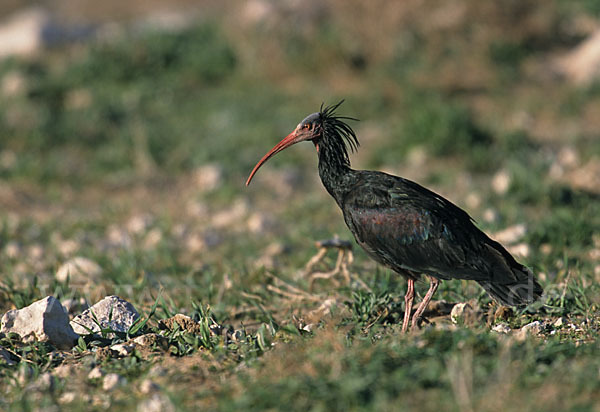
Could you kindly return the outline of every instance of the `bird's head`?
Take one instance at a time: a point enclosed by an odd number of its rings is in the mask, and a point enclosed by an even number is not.
[[[251,172],[245,185],[249,185],[252,179],[260,167],[273,156],[279,152],[297,143],[305,141],[311,141],[315,146],[318,152],[321,143],[326,139],[339,143],[337,149],[341,151],[340,155],[343,156],[344,160],[349,164],[347,149],[347,144],[353,152],[358,147],[359,143],[353,130],[345,123],[341,120],[358,120],[350,117],[340,116],[335,116],[335,111],[343,102],[343,100],[338,103],[324,108],[322,104],[320,111],[309,115],[297,125],[295,129],[264,155]]]

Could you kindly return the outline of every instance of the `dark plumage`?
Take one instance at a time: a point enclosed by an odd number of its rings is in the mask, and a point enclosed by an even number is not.
[[[477,281],[493,298],[503,305],[514,306],[526,305],[540,297],[543,291],[530,270],[516,261],[506,249],[477,228],[469,215],[450,201],[410,180],[380,172],[350,169],[348,150],[355,151],[359,144],[354,131],[343,120],[356,120],[334,114],[341,102],[308,116],[294,130],[259,161],[248,178],[247,185],[260,166],[276,153],[300,141],[312,141],[317,149],[319,159],[318,170],[323,184],[342,210],[345,222],[360,246],[375,260],[407,278],[408,286],[403,331],[408,327],[414,294],[414,281],[424,274],[429,276],[431,283],[430,289],[413,316],[412,323],[415,326],[437,288],[440,279],[465,279]]]

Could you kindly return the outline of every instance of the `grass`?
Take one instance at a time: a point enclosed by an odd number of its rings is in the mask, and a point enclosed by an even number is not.
[[[306,23],[303,30],[274,22],[245,32],[226,15],[177,33],[133,32],[117,39],[51,51],[28,59],[3,60],[0,79],[17,78],[21,85],[0,100],[0,260],[0,309],[20,308],[51,294],[62,300],[85,298],[90,304],[115,293],[136,306],[142,318],[128,333],[82,337],[72,351],[57,351],[48,343],[26,342],[14,335],[0,336],[0,346],[9,353],[0,360],[0,410],[22,411],[42,408],[131,410],[152,399],[173,410],[437,410],[442,405],[449,410],[595,410],[598,406],[598,355],[600,215],[597,190],[586,190],[571,176],[600,155],[599,146],[578,114],[595,106],[597,84],[584,89],[532,78],[530,65],[575,41],[560,31],[548,36],[539,28],[589,12],[590,2],[564,3],[540,10],[538,23],[504,41],[496,40],[506,21],[493,6],[481,15],[493,23],[489,31],[477,29],[474,18],[456,28],[437,31],[426,24],[430,16],[416,9],[406,27],[386,17],[364,9],[361,19],[379,22],[387,34],[381,48],[366,49],[363,42],[348,42],[349,35],[380,38],[371,26],[361,34],[344,29],[354,11],[340,2],[338,13]],[[362,118],[355,128],[363,146],[352,159],[354,167],[386,169],[424,183],[466,209],[489,234],[523,222],[528,229],[514,244],[525,244],[529,254],[517,258],[534,269],[545,289],[544,301],[500,315],[488,296],[474,282],[443,281],[435,299],[471,304],[476,314],[454,325],[442,309],[427,316],[432,322],[414,334],[400,334],[406,282],[387,269],[378,266],[356,247],[349,269],[365,283],[311,282],[303,269],[317,250],[314,241],[335,236],[351,239],[339,211],[318,182],[314,148],[300,145],[275,157],[246,190],[243,183],[254,163],[309,112],[344,97],[343,114]],[[72,256],[85,256],[99,264],[103,272],[92,282],[74,278],[58,283],[53,274]],[[150,333],[156,340],[124,357],[110,347]],[[103,389],[104,377],[87,378],[94,367],[127,379],[110,392]],[[165,323],[177,313],[191,317],[199,327],[193,331]],[[316,269],[326,272],[336,266],[336,253],[331,250]],[[494,176],[501,171],[510,179],[505,189],[494,188]],[[540,334],[522,334],[519,328],[540,320]],[[205,184],[206,165],[218,170],[215,186]],[[576,151],[576,160],[565,164],[559,155],[564,147]],[[536,121],[516,123],[510,120],[523,111]],[[490,331],[495,324],[506,324],[513,330],[507,334]],[[467,2],[465,13],[479,15],[476,2]],[[158,385],[149,392],[141,389],[147,379]],[[422,297],[428,287],[424,281],[415,286]],[[514,5],[509,14],[530,13]],[[551,138],[539,130],[553,130]]]

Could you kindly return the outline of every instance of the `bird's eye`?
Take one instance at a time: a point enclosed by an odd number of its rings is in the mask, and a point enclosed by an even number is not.
[[[305,129],[309,129],[311,128],[311,124],[309,123],[305,123],[307,124],[304,124],[303,128]]]

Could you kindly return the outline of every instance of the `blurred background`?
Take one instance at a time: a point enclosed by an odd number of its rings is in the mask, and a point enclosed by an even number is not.
[[[2,216],[1,247],[11,275],[22,273],[51,278],[57,267],[72,256],[84,255],[101,263],[110,289],[123,284],[139,284],[140,289],[152,281],[173,282],[173,277],[190,276],[195,282],[224,276],[248,283],[257,267],[299,268],[314,252],[313,240],[337,234],[349,238],[338,210],[318,182],[315,151],[308,143],[281,154],[261,170],[250,188],[243,187],[246,176],[258,159],[319,105],[346,99],[339,112],[362,120],[353,124],[363,146],[352,158],[353,167],[385,170],[411,178],[440,192],[472,213],[482,228],[494,234],[547,281],[564,277],[573,261],[591,280],[600,278],[599,198],[600,192],[600,3],[592,0],[504,0],[485,3],[477,0],[337,1],[169,1],[39,1],[3,0],[0,6],[0,204]],[[359,254],[356,267],[371,271],[376,266]]]
[[[304,410],[439,410],[439,404],[456,411],[599,410],[598,335],[600,296],[600,0],[296,0],[202,1],[180,0],[0,0],[0,314],[54,294],[73,316],[108,295],[117,294],[144,314],[155,313],[146,329],[169,339],[153,341],[146,351],[115,355],[113,341],[80,341],[74,352],[56,354],[42,344],[21,344],[15,336],[0,336],[0,404],[11,410],[65,409],[158,410]],[[448,304],[435,301],[433,325],[411,335],[399,334],[406,280],[373,262],[355,246],[349,286],[320,278],[312,287],[306,265],[318,251],[314,241],[335,237],[352,240],[339,210],[319,181],[314,146],[306,142],[279,154],[260,170],[249,187],[243,186],[253,165],[308,114],[343,99],[339,114],[361,119],[352,123],[362,147],[350,157],[354,168],[383,170],[415,180],[465,208],[483,229],[533,270],[546,291],[541,301],[513,312],[497,310],[476,282],[444,281],[435,298],[460,305],[465,321],[448,316]],[[159,329],[156,321],[184,313],[204,322],[203,336]],[[330,251],[312,269],[326,273],[336,266],[336,251]],[[217,335],[206,339],[209,319],[218,323]],[[102,371],[119,380],[108,389]],[[417,283],[417,294],[423,297],[427,282]]]

